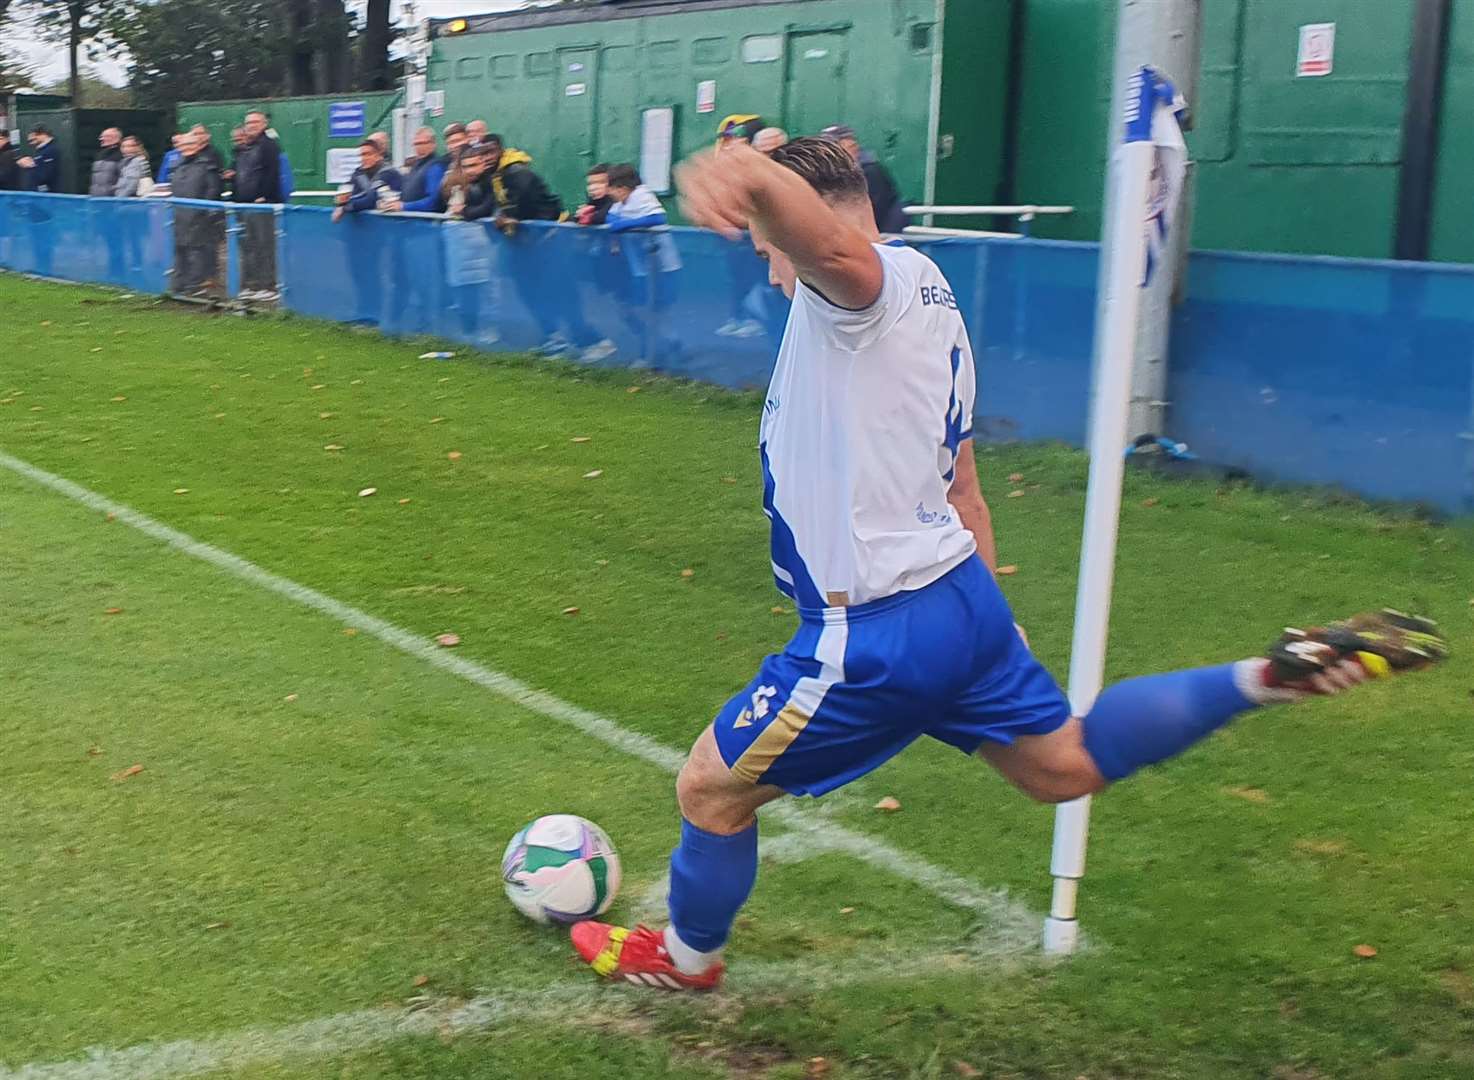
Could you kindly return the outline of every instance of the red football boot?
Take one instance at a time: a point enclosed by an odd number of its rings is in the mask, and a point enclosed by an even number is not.
[[[571,938],[576,951],[599,975],[612,979],[622,979],[634,984],[674,990],[710,990],[717,987],[723,975],[724,965],[717,961],[699,975],[686,974],[677,968],[667,952],[662,934],[643,925],[630,929],[590,920],[577,923],[571,929]]]

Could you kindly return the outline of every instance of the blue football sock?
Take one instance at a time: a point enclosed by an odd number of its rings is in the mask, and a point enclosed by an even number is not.
[[[671,855],[669,905],[672,926],[682,942],[697,952],[713,952],[726,942],[733,920],[751,892],[757,873],[757,823],[734,835],[714,835],[683,819],[680,843]]]
[[[1105,689],[1082,721],[1084,746],[1101,772],[1110,781],[1120,780],[1141,768],[1175,756],[1220,727],[1236,715],[1257,705],[1237,686],[1234,664],[1129,679]]]

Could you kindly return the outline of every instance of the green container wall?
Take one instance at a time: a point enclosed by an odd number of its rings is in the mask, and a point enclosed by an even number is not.
[[[142,140],[154,169],[170,145],[171,125],[166,110],[136,109],[100,109],[42,108],[28,107],[25,96],[18,96],[17,123],[23,134],[36,124],[45,125],[54,135],[61,159],[63,191],[86,194],[92,165],[99,150],[98,137],[107,127],[119,127],[125,135],[134,134]]]
[[[393,110],[402,104],[402,91],[353,93],[285,98],[182,103],[177,109],[180,129],[202,123],[211,133],[213,145],[229,161],[232,155],[231,130],[241,124],[247,112],[258,110],[268,113],[292,168],[295,186],[300,191],[323,190],[328,187],[325,173],[327,149],[356,147],[362,140],[358,138],[331,138],[328,134],[329,105],[341,102],[361,102],[365,104],[366,132],[391,129]]]
[[[905,197],[917,201],[924,196],[938,0],[796,0],[734,7],[695,4],[689,12],[667,3],[655,11],[599,7],[576,13],[520,13],[474,20],[473,31],[450,36],[441,23],[427,74],[428,88],[445,91],[445,113],[435,123],[482,118],[511,145],[532,154],[536,168],[572,208],[583,199],[585,169],[597,161],[638,161],[641,115],[646,108],[672,107],[677,111],[674,156],[678,159],[713,144],[718,123],[729,113],[755,113],[795,135],[810,134],[831,123],[848,122],[892,171]],[[715,109],[697,112],[698,83],[716,81]],[[950,0],[949,6],[1007,7],[992,0]]]
[[[1393,245],[1413,0],[1212,0],[1204,5],[1203,64],[1196,127],[1188,141],[1198,167],[1192,243],[1197,247],[1388,257]],[[1116,4],[1111,0],[1029,0],[1023,81],[1023,127],[1017,189],[1021,201],[1071,203],[1081,209],[1074,217],[1040,223],[1039,234],[1081,239],[1099,238]],[[1299,25],[1316,22],[1337,23],[1334,71],[1325,77],[1295,78]]]
[[[1474,262],[1474,142],[1470,136],[1474,129],[1474,0],[1454,0],[1451,15],[1440,121],[1439,149],[1435,184],[1433,230],[1430,258],[1440,261]]]
[[[1002,187],[1010,77],[1010,40],[1017,0],[946,0],[943,26],[938,155],[935,199],[938,204],[955,205],[996,204],[1005,197]],[[980,218],[948,219],[938,217],[935,224],[967,228],[991,228],[991,222]],[[919,201],[922,189],[906,189]],[[921,88],[907,88],[905,94],[919,93]]]

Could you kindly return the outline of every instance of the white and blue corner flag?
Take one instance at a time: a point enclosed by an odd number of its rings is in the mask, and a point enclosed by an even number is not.
[[[1170,82],[1152,67],[1144,66],[1132,75],[1128,96],[1122,153],[1150,145],[1153,157],[1144,221],[1147,245],[1147,255],[1142,285],[1146,285],[1164,254],[1169,234],[1176,218],[1186,170],[1187,152],[1179,122],[1186,110],[1186,101]]]

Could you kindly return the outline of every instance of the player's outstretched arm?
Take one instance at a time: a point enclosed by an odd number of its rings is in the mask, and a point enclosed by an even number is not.
[[[868,235],[829,206],[802,177],[746,146],[735,146],[721,152],[708,151],[691,158],[677,170],[683,213],[692,223],[712,229],[735,241],[744,228],[756,229],[793,262],[798,278],[839,306],[858,310],[870,306],[879,297],[884,279],[881,262],[871,245],[879,234]]]

